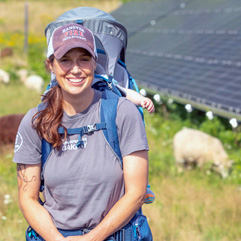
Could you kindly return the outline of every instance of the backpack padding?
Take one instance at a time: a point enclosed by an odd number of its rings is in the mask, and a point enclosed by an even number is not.
[[[114,79],[119,86],[123,87],[128,89],[129,87],[129,77],[125,68],[118,62],[115,67],[114,74]]]
[[[60,16],[54,21],[46,26],[45,30],[45,34],[48,44],[53,31],[55,28],[66,24],[73,23],[78,23],[88,28],[95,34],[101,33],[105,33],[110,34],[110,30],[112,30],[111,34],[122,40],[124,43],[124,47],[126,50],[127,42],[127,31],[125,27],[109,14],[101,10],[95,8],[89,7],[77,7],[79,8],[72,9],[66,12]],[[101,24],[98,23],[101,21]]]
[[[117,108],[118,106],[119,98],[116,94],[109,90],[105,90],[102,92],[101,107],[100,113],[101,115],[101,122],[105,122],[107,127],[107,129],[103,131],[105,137],[110,146],[118,158],[121,166],[123,168],[122,156],[120,151],[118,135],[116,123]]]
[[[41,161],[42,159],[41,168],[41,182],[40,191],[42,192],[44,189],[44,185],[43,172],[44,166],[47,160],[52,149],[52,145],[43,138],[42,139],[42,144],[41,151],[42,149],[42,154]]]
[[[97,51],[98,56],[97,63],[97,67],[95,71],[96,74],[104,75],[108,76],[109,75],[108,66],[108,57],[106,53],[105,49],[102,44],[98,37],[96,36],[95,35],[95,39]]]

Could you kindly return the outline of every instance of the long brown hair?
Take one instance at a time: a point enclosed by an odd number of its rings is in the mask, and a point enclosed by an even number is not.
[[[32,121],[32,125],[36,130],[38,134],[41,138],[43,138],[48,142],[55,148],[55,147],[59,150],[61,146],[63,141],[62,142],[61,136],[58,132],[58,127],[62,126],[61,121],[62,121],[63,113],[63,97],[61,89],[59,85],[57,85],[50,89],[48,93],[43,96],[43,105],[45,105],[44,109],[39,111],[33,116]],[[65,128],[65,135],[64,139],[66,139],[66,135],[67,133]]]

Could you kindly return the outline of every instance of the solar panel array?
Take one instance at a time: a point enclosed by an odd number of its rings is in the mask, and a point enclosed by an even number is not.
[[[159,93],[169,96],[182,103],[190,103],[195,107],[206,111],[210,110],[219,115],[230,118],[235,117],[241,121],[241,0],[209,0],[169,1],[140,1],[130,2],[123,5],[111,14],[126,27],[129,35],[126,61],[128,69],[139,85]]]

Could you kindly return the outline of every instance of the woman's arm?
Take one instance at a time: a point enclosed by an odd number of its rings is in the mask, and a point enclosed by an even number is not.
[[[84,239],[70,239],[73,240],[89,240],[102,241],[112,234],[117,231],[129,222],[134,215],[144,202],[145,193],[146,191],[148,171],[148,151],[138,151],[124,157],[123,158],[123,167],[125,187],[125,193],[123,197],[115,204],[106,216],[96,228],[86,235],[82,237]]]
[[[60,240],[64,238],[58,231],[54,225],[52,221],[51,217],[48,212],[43,206],[38,203],[39,196],[40,178],[41,164],[32,165],[20,164],[18,162],[17,167],[18,186],[19,198],[19,202],[20,208],[25,218],[31,227],[41,236],[47,241],[51,241]]]

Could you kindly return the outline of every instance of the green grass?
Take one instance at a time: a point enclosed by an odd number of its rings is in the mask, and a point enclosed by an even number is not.
[[[1,105],[0,112],[0,116],[9,114],[18,113],[25,113],[31,108],[37,105],[40,101],[40,94],[34,91],[26,89],[23,85],[15,83],[13,83],[8,86],[4,85],[0,85],[0,93],[1,91],[0,100]]]
[[[172,139],[175,133],[184,126],[198,127],[192,121],[185,119],[183,121],[172,118],[167,119],[158,114],[150,115],[146,113],[145,116],[147,133],[150,146],[149,159],[150,166],[149,177],[152,188],[156,194],[156,201],[151,205],[144,206],[144,209],[150,219],[150,223],[156,240],[185,241],[183,240],[198,241],[214,241],[218,240],[222,241],[241,240],[241,209],[239,203],[241,200],[241,192],[239,188],[241,178],[240,171],[235,168],[231,174],[227,179],[221,179],[216,173],[208,172],[208,169],[198,169],[183,173],[178,173],[175,164],[175,160],[173,154]],[[240,147],[233,145],[228,151],[230,156],[238,163],[240,162]],[[234,141],[223,137],[223,141],[229,143]],[[199,126],[205,125],[209,122],[202,122]],[[224,128],[221,133],[230,132]],[[211,128],[210,131],[215,131]]]
[[[19,209],[18,204],[17,184],[16,169],[16,165],[12,161],[13,153],[12,149],[14,148],[7,146],[9,147],[1,148],[0,157],[0,181],[1,185],[0,192],[0,227],[1,225],[0,234],[0,241],[24,241],[24,236],[23,234],[24,230],[27,226],[26,222],[22,214]],[[5,195],[10,195],[10,202],[7,204],[4,203],[4,200],[6,200]]]
[[[25,241],[24,232],[27,226],[27,224],[18,206],[18,195],[16,169],[16,164],[12,163],[13,153],[13,146],[1,146],[0,149],[0,228],[0,241]],[[34,91],[28,89],[22,85],[17,81],[15,81],[8,85],[0,84],[0,101],[1,105],[0,112],[0,116],[11,114],[20,113],[25,113],[31,108],[37,105],[40,101],[40,94]],[[4,203],[5,195],[10,195],[10,203],[6,204]]]

